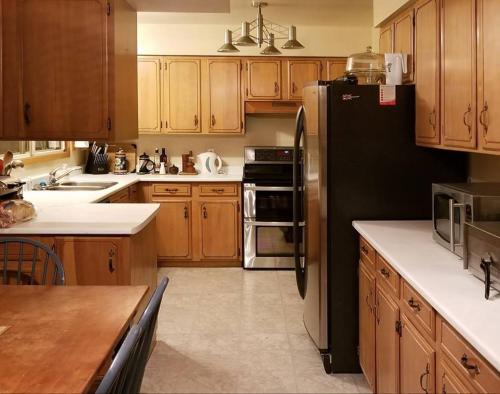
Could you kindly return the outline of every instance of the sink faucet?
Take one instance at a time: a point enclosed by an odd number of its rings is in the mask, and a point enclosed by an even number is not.
[[[67,176],[73,172],[82,169],[79,167],[73,167],[68,169],[63,167],[59,167],[49,172],[49,174],[48,181],[49,185],[55,185],[58,181]],[[59,175],[57,175],[57,172],[62,170],[63,172]]]

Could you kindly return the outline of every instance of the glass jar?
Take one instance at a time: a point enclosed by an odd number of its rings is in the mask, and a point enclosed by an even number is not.
[[[356,76],[360,85],[385,84],[385,62],[384,55],[372,52],[372,46],[368,46],[366,52],[354,54],[350,55],[347,60],[346,70],[346,74]]]

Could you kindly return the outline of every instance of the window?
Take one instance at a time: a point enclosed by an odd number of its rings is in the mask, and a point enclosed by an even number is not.
[[[26,162],[32,162],[55,159],[61,158],[69,156],[68,144],[63,141],[0,141],[0,153],[3,153],[9,150],[13,152],[15,159],[20,159]]]

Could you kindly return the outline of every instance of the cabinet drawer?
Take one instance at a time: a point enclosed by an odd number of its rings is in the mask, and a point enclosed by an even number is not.
[[[191,196],[191,185],[187,183],[173,184],[175,183],[163,183],[159,184],[152,184],[152,195],[171,196]]]
[[[489,393],[500,392],[500,375],[484,361],[477,352],[448,325],[444,320],[440,319],[441,331],[440,345],[443,350],[449,357],[452,363],[461,371],[468,381],[472,382],[480,392]]]
[[[375,269],[376,253],[374,248],[362,237],[360,237],[360,243],[359,247],[360,251],[360,256],[363,256],[365,261],[367,261],[372,269]]]
[[[430,335],[433,340],[435,337],[435,313],[433,309],[416,291],[412,289],[406,281],[402,280],[402,300],[408,316],[416,325],[417,327]]]
[[[200,184],[199,189],[199,196],[238,196],[238,184]]]
[[[376,264],[377,278],[379,281],[379,283],[385,283],[386,287],[399,299],[399,284],[400,280],[399,275],[381,256],[377,254],[376,257]]]
[[[128,188],[126,188],[114,194],[110,197],[110,202],[113,203],[127,203],[129,200],[129,192]]]

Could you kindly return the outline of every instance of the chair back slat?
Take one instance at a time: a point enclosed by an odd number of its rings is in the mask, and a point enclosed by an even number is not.
[[[15,284],[20,285],[24,284],[37,285],[57,285],[65,283],[64,269],[60,260],[56,253],[46,245],[40,242],[31,239],[16,237],[2,237],[0,241],[3,253],[2,280],[2,284]]]

